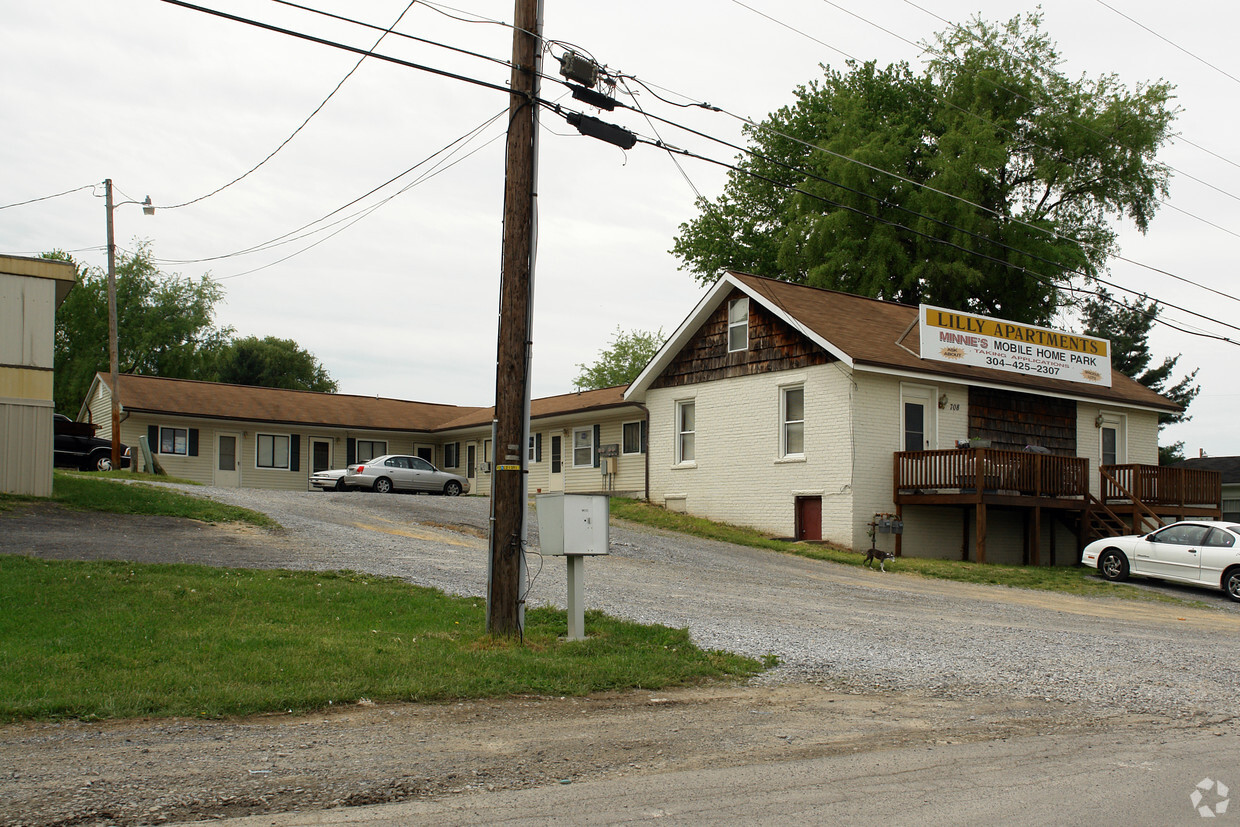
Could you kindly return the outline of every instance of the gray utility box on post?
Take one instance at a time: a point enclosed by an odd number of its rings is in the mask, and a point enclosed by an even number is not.
[[[567,588],[568,640],[584,640],[584,556],[599,556],[608,554],[609,540],[609,498],[605,495],[588,495],[556,493],[539,495],[535,498],[541,551],[545,555],[567,557]]]

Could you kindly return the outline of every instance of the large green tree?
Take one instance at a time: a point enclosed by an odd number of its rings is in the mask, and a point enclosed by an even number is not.
[[[312,353],[302,349],[294,340],[268,336],[260,340],[256,335],[232,340],[220,350],[216,362],[214,378],[218,381],[235,384],[327,392],[335,392],[338,386]]]
[[[1177,414],[1164,413],[1159,416],[1159,428],[1191,419],[1186,410],[1200,392],[1200,386],[1196,384],[1197,368],[1173,382],[1172,376],[1181,355],[1165,357],[1156,365],[1148,341],[1149,333],[1161,310],[1157,302],[1140,295],[1135,301],[1115,299],[1104,287],[1080,307],[1086,334],[1110,340],[1112,345],[1112,369],[1124,374],[1179,404],[1184,410]],[[1160,464],[1166,465],[1183,459],[1183,441],[1160,447]]]
[[[122,253],[117,260],[116,277],[119,371],[125,373],[198,379],[211,370],[219,348],[225,344],[232,330],[214,325],[214,308],[224,293],[218,284],[205,275],[199,279],[161,273],[152,262],[149,245],[141,242],[132,255]],[[107,275],[102,269],[78,267],[78,283],[57,310],[54,344],[54,399],[57,411],[76,417],[96,372],[109,370]],[[65,253],[53,252],[46,257],[75,262]]]
[[[925,70],[849,62],[845,72],[824,68],[824,76],[795,91],[795,102],[746,130],[748,146],[719,199],[698,201],[700,216],[681,226],[673,251],[700,281],[709,282],[728,269],[910,303],[925,302],[1032,323],[1048,323],[1062,300],[1057,284],[1074,272],[1092,276],[1102,273],[1115,244],[1114,220],[1126,217],[1144,232],[1168,186],[1168,169],[1154,158],[1168,137],[1175,114],[1170,84],[1159,82],[1128,89],[1112,75],[1073,79],[1062,73],[1060,57],[1035,12],[996,26],[977,18],[937,35]]]
[[[573,382],[577,390],[597,389],[631,383],[658,351],[664,341],[662,329],[655,331],[634,330],[626,333],[618,326],[611,344],[600,352],[595,362],[591,365],[577,364],[580,372]]]
[[[132,255],[123,253],[118,257],[116,277],[119,367],[122,373],[334,392],[338,386],[318,360],[291,340],[266,337],[233,338],[234,328],[215,325],[215,307],[225,294],[219,284],[206,275],[198,279],[161,273],[152,261],[149,244],[142,241]],[[75,418],[96,373],[109,371],[107,275],[101,268],[85,268],[59,250],[44,256],[76,264],[79,281],[56,312],[54,394],[56,410]]]

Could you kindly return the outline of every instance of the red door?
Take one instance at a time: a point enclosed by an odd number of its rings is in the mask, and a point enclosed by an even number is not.
[[[818,541],[822,539],[821,527],[822,503],[821,497],[796,497],[796,536],[797,540]]]

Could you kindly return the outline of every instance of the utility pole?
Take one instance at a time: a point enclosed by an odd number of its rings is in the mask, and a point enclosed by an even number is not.
[[[498,331],[492,481],[492,511],[487,612],[488,632],[509,637],[522,633],[521,577],[527,503],[527,454],[535,224],[538,93],[538,72],[541,61],[542,0],[515,0],[509,127],[507,141],[502,267]]]
[[[109,178],[104,181],[105,188],[108,276],[107,288],[108,310],[111,401],[111,464],[113,469],[121,468],[119,368],[115,249],[113,219],[114,210],[112,180]]]

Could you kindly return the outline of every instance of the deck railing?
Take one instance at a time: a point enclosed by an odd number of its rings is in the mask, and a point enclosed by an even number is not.
[[[992,491],[1013,491],[1022,495],[1044,497],[1083,497],[1088,491],[1088,459],[986,448],[968,448],[925,451],[897,452],[894,456],[893,478],[896,492],[956,490],[963,492]]]
[[[1217,506],[1222,502],[1221,475],[1218,471],[1133,464],[1101,466],[1101,499],[1104,503],[1129,501],[1128,493],[1144,504],[1154,506]]]

